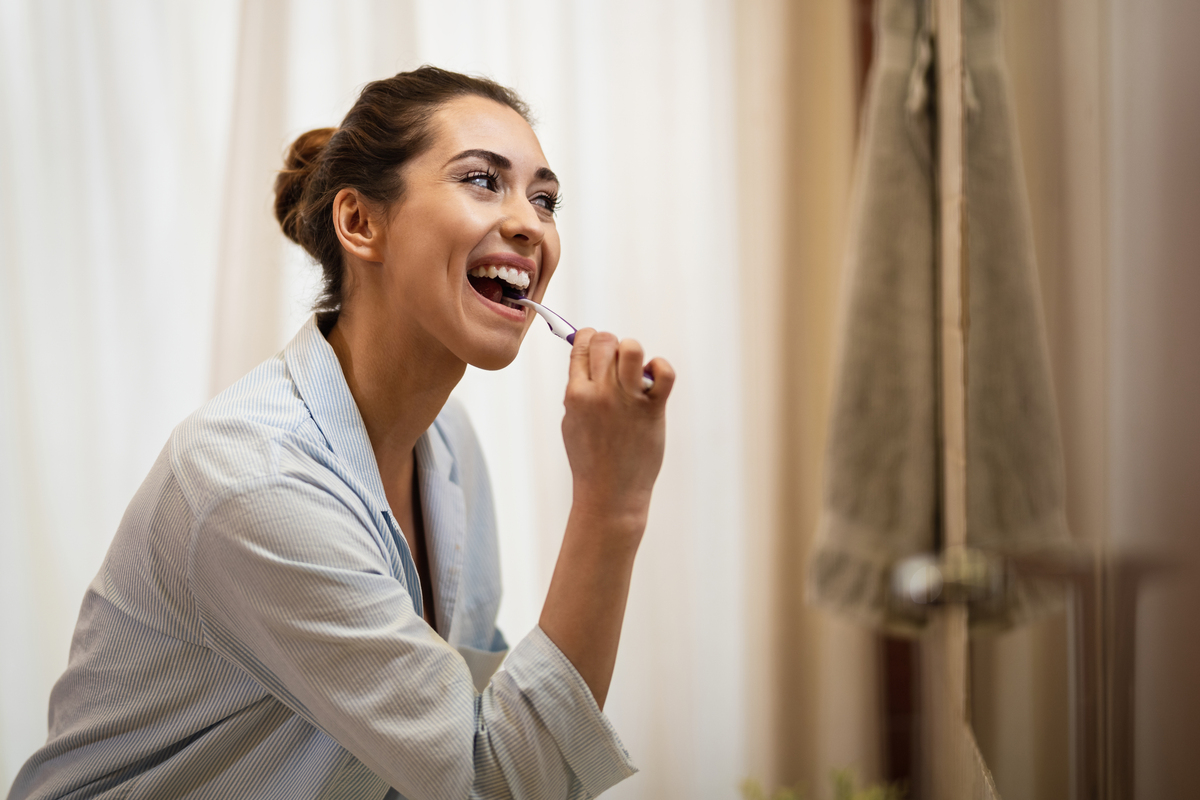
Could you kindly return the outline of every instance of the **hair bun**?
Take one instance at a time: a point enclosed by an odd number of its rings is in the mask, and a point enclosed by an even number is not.
[[[275,179],[275,214],[285,235],[294,242],[302,245],[302,198],[309,178],[314,171],[327,144],[335,132],[336,128],[318,128],[301,134],[289,147],[284,159],[284,166]]]

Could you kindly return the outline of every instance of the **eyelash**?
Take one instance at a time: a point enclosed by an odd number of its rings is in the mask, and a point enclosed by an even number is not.
[[[551,215],[555,214],[562,205],[561,195],[556,193],[541,193],[535,196],[531,202],[535,203],[539,200],[543,200],[547,201],[544,207]]]
[[[465,175],[460,179],[462,183],[475,185],[493,192],[498,191],[498,186],[500,179],[500,174],[490,168],[485,170],[475,170]],[[548,211],[551,215],[555,214],[561,205],[561,196],[556,193],[543,193],[536,195],[530,202],[538,205],[539,200],[547,201],[541,207]],[[472,182],[484,178],[487,182],[487,186],[481,186]]]
[[[467,183],[471,183],[476,180],[481,179],[486,179],[487,183],[486,187],[481,186],[480,188],[486,188],[490,191],[497,191],[500,175],[490,168],[486,170],[475,170],[463,176],[460,182]]]

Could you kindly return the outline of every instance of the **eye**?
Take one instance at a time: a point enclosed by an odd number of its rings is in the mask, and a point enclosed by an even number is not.
[[[482,171],[473,171],[460,178],[460,182],[480,187],[489,191],[494,192],[498,191],[499,175],[491,170],[486,170]]]
[[[530,200],[531,203],[540,207],[553,214],[557,211],[561,203],[561,197],[557,194],[547,193],[543,192],[536,195]]]

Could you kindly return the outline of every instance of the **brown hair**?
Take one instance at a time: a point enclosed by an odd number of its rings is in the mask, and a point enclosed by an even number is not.
[[[530,123],[528,108],[514,91],[487,79],[459,74],[427,65],[367,84],[339,127],[315,129],[302,134],[291,144],[275,182],[275,213],[285,235],[303,247],[323,267],[324,289],[314,308],[319,311],[337,311],[343,303],[343,251],[333,226],[332,207],[335,196],[344,188],[354,188],[370,200],[390,207],[403,193],[401,166],[427,149],[433,133],[431,121],[434,114],[446,101],[471,94],[491,99],[516,111]]]

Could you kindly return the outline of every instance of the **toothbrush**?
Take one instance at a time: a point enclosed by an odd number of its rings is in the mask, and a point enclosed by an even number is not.
[[[531,308],[547,322],[552,333],[569,343],[573,345],[574,340],[577,329],[556,313],[544,306],[525,297],[511,296],[506,294],[505,299],[522,306]],[[643,370],[642,387],[644,392],[650,390],[654,384],[654,378],[648,370]]]

